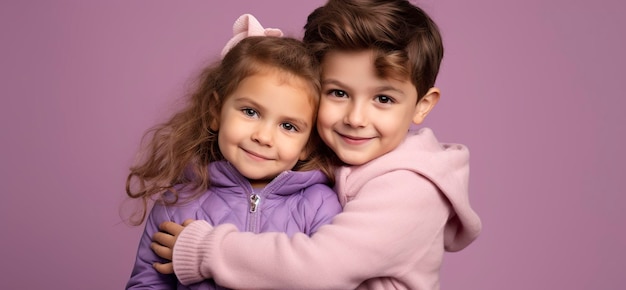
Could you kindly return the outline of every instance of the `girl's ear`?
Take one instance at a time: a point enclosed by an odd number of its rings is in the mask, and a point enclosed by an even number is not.
[[[219,116],[214,116],[214,119],[210,122],[209,127],[211,130],[217,132],[219,129],[219,122],[220,116],[218,115]],[[219,100],[219,95],[216,93],[218,92],[213,92],[214,98],[214,100]],[[221,115],[221,111],[217,113]]]
[[[412,121],[416,124],[421,124],[429,113],[436,105],[440,98],[440,90],[435,87],[431,87],[428,91],[419,101],[416,106],[415,114]]]
[[[304,161],[308,159],[310,156],[313,150],[311,147],[312,147],[309,143],[310,143],[310,139],[308,144],[304,147],[299,157],[300,162],[301,161]]]
[[[216,119],[214,119],[210,122],[209,126],[210,130],[215,131],[213,132],[218,132],[219,128],[219,121],[216,117]]]

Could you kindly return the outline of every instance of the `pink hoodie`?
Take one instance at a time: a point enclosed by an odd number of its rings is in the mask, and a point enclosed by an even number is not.
[[[197,221],[186,227],[179,237],[174,248],[174,270],[182,284],[188,284],[212,277],[222,286],[234,288],[277,289],[439,289],[439,272],[445,251],[459,251],[471,243],[478,235],[481,229],[480,219],[470,206],[468,194],[469,152],[465,146],[457,144],[440,144],[430,129],[424,128],[416,132],[410,132],[404,142],[393,151],[361,166],[341,168],[337,174],[336,190],[344,207],[343,212],[335,216],[331,224],[323,226],[312,236],[297,234],[290,238],[282,233],[241,233],[233,226],[227,224],[213,227],[204,221]]]

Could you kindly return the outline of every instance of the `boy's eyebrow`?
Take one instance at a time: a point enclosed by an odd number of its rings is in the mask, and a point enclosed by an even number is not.
[[[334,79],[330,79],[326,78],[328,79],[323,79],[321,82],[322,85],[331,84],[339,86],[341,86],[345,87],[346,85],[339,81]]]
[[[267,110],[267,108],[258,103],[254,100],[251,98],[244,96],[240,96],[242,97],[236,97],[233,102],[237,105],[243,103],[250,103],[250,105],[256,108],[262,112],[263,110]],[[302,130],[305,130],[309,128],[309,124],[305,120],[295,117],[291,117],[287,116],[283,118],[288,122],[293,123],[299,128]]]
[[[384,86],[376,87],[374,90],[377,92],[392,91],[397,92],[405,96],[405,92],[393,86],[389,85],[382,85]],[[337,80],[333,79],[325,79],[321,81],[322,85],[335,85],[341,87],[346,87],[350,89],[350,87],[343,83]]]
[[[325,79],[321,80],[321,86],[328,85],[334,85],[343,88],[348,88],[346,89],[351,90],[353,89],[349,86],[335,79]]]
[[[405,92],[392,86],[380,86],[382,87],[378,87],[377,90],[378,92],[385,91],[393,91],[399,93],[403,95],[405,95]]]

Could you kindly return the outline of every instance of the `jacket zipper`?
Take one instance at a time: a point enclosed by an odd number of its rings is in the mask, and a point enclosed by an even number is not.
[[[255,193],[253,188],[249,187],[251,193],[249,196],[249,209],[250,217],[248,223],[248,228],[247,230],[254,233],[258,233],[259,214],[260,210],[261,196],[273,191],[280,186],[283,182],[277,185],[276,181],[285,178],[284,176],[289,173],[283,172],[271,182],[264,188],[257,193]]]
[[[259,205],[261,200],[261,198],[259,194],[253,193],[249,198],[249,206],[250,218],[248,227],[248,231],[255,233],[257,233],[257,229]]]
[[[249,199],[250,203],[250,213],[254,213],[257,212],[261,197],[257,194],[252,194]]]

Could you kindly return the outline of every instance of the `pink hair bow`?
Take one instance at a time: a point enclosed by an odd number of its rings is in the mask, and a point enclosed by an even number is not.
[[[233,36],[227,43],[223,49],[221,53],[223,58],[229,50],[243,39],[249,36],[267,36],[282,37],[283,33],[280,29],[272,28],[264,28],[254,16],[250,14],[243,14],[236,20],[233,26]]]

